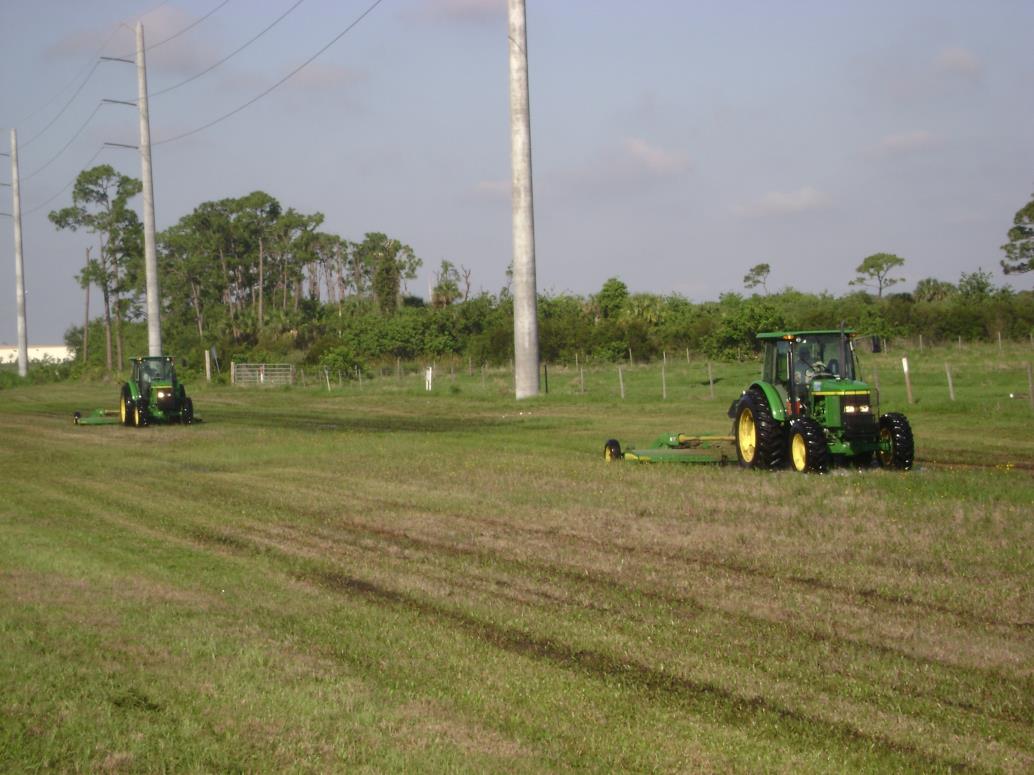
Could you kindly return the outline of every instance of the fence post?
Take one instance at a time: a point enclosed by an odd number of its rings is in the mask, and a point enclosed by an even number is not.
[[[205,370],[206,382],[211,382],[211,355],[210,351],[206,349],[204,352]]]
[[[961,351],[962,349],[962,338],[960,334],[958,337],[958,350]]]
[[[951,369],[950,364],[945,361],[945,370],[946,374],[949,393],[949,397],[952,402],[956,400]]]
[[[924,344],[923,335],[919,333],[919,346],[920,352],[924,352]]]
[[[544,390],[544,391],[547,396],[549,393],[548,368],[548,365],[545,363],[543,363]]]
[[[619,364],[618,369],[619,382],[620,390],[620,396],[623,401],[625,398],[625,389],[623,379],[623,375],[622,368]]]
[[[686,349],[686,355],[687,365],[690,365],[691,363],[690,355],[690,351],[688,347]]]
[[[231,361],[231,384],[236,384],[236,362]]]
[[[580,393],[584,394],[585,392],[584,367],[579,367],[580,389]]]
[[[902,366],[905,380],[907,400],[908,404],[913,404],[913,396],[910,379],[908,359],[907,356],[902,358]]]
[[[1032,369],[1032,365],[1028,362],[1026,365],[1027,378],[1028,384],[1028,397],[1031,409],[1034,410],[1034,369]]]
[[[711,362],[708,359],[707,364],[707,370],[709,386],[709,395],[712,400],[715,398],[714,386],[714,382]]]
[[[632,348],[629,345],[628,351],[630,368],[634,367]]]
[[[329,376],[329,371],[326,367],[324,370],[327,389],[328,392],[330,392],[331,388]]]
[[[396,379],[401,381],[401,358],[397,356],[396,363]]]
[[[666,375],[666,364],[662,361],[661,373],[662,391],[662,400],[667,400]]]

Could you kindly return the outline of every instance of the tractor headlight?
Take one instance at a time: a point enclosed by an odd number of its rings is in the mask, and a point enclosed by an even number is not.
[[[863,404],[858,407],[858,411],[861,413],[871,413],[871,407],[867,404]]]
[[[167,394],[165,391],[159,390],[157,393],[157,398],[159,399],[163,399],[165,398]]]
[[[848,404],[844,406],[844,412],[847,414],[852,414],[858,411],[858,407],[852,404]]]

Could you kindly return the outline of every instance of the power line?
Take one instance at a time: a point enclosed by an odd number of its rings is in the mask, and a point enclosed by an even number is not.
[[[158,91],[148,93],[150,98],[168,93],[205,75],[235,56],[260,38],[295,10],[305,0],[298,0],[275,20],[249,40],[231,53],[200,72],[192,76],[181,82]]]
[[[113,25],[111,32],[97,51],[91,58],[92,64],[88,63],[76,76],[64,86],[59,89],[55,95],[15,122],[14,126],[20,126],[57,100],[60,95],[83,77],[81,74],[89,70],[91,75],[96,66],[96,60],[126,22],[118,22]],[[169,0],[164,0],[136,18],[141,19],[153,13],[168,4]],[[31,140],[19,144],[24,148]],[[86,76],[87,81],[90,76]],[[67,103],[62,112],[67,107]],[[74,99],[75,95],[70,99]]]
[[[57,192],[49,198],[32,208],[24,211],[24,215],[32,214],[44,208],[72,187],[78,178],[78,175]],[[84,169],[88,168],[106,148],[103,144],[94,154],[82,167]]]
[[[206,14],[184,28],[170,36],[160,41],[151,44],[145,47],[145,51],[150,51],[163,45],[179,37],[203,22],[231,1],[229,0],[224,0]],[[124,55],[123,58],[128,58],[135,55],[135,51]]]
[[[98,103],[98,104],[84,122],[63,147],[52,156],[45,163],[29,174],[22,176],[22,180],[28,180],[39,174],[64,153],[70,146],[82,133],[93,118],[105,103]]]
[[[58,112],[46,125],[30,138],[20,144],[20,148],[26,148],[50,129],[62,116],[83,90],[104,59],[101,55],[107,46],[122,27],[127,26],[125,22],[119,22],[113,29],[94,56],[95,60],[80,84]],[[183,29],[163,40],[148,46],[146,50],[156,48],[178,37],[204,21],[227,4],[231,0],[224,0],[212,10]],[[142,18],[156,11],[167,4],[166,0],[138,17]],[[55,100],[53,98],[24,118],[19,123],[34,115]],[[60,90],[58,94],[64,91],[67,86]],[[125,58],[134,55],[129,53]],[[72,83],[78,80],[78,75]]]
[[[297,67],[271,86],[252,99],[230,112],[206,124],[192,130],[152,143],[152,147],[176,141],[198,133],[215,125],[237,114],[269,94],[307,66],[332,46],[360,23],[384,1],[376,0],[349,25],[314,54]]]

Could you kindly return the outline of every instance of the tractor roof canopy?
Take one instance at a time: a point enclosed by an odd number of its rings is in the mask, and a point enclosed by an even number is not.
[[[173,359],[168,356],[148,356],[133,359],[133,378],[150,382],[175,380],[175,372]]]
[[[774,340],[793,339],[800,336],[833,335],[840,335],[841,329],[816,329],[814,330],[792,330],[777,332],[763,332],[756,335],[759,340]],[[843,333],[850,337],[855,333],[853,329],[844,329]]]

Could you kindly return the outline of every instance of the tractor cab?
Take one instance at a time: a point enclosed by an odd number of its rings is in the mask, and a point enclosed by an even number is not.
[[[132,359],[132,380],[138,384],[142,395],[149,400],[152,385],[163,388],[172,389],[176,380],[174,363],[171,357],[163,356],[152,356]]]
[[[758,335],[765,345],[763,360],[763,380],[779,387],[787,400],[791,398],[805,402],[816,387],[822,388],[822,382],[832,382],[854,381],[856,372],[852,337],[849,331],[809,331],[805,332],[764,334]]]

